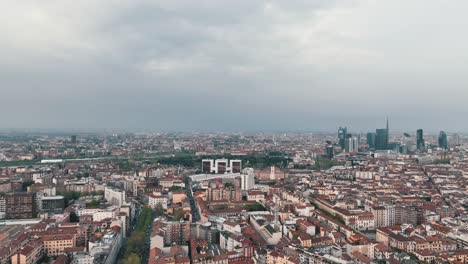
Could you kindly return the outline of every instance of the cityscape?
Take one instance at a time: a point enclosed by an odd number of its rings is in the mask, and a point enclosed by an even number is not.
[[[467,0],[44,0],[0,0],[0,264],[468,264],[468,33]]]
[[[134,263],[287,263],[466,263],[468,259],[468,194],[467,190],[468,152],[468,135],[452,133],[426,134],[422,129],[409,133],[392,133],[388,117],[385,126],[369,133],[352,133],[343,125],[334,133],[136,133],[110,134],[58,134],[5,132],[0,135],[0,205],[1,263],[77,263],[81,264]]]

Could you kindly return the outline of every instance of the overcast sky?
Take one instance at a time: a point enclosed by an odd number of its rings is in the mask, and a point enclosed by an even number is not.
[[[468,131],[468,15],[468,0],[280,0],[266,1],[244,0],[78,0],[0,0],[0,128],[93,129],[255,131],[290,130],[335,131],[339,125],[346,125],[359,132],[385,126],[385,116],[389,114],[392,130],[412,131],[419,127],[428,130]]]

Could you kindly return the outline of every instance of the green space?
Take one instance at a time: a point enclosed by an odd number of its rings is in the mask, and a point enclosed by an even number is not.
[[[92,200],[91,202],[87,203],[86,204],[86,208],[99,208],[100,204],[100,202],[96,200]]]
[[[37,164],[38,164],[39,161],[37,160],[20,160],[18,161],[0,161],[0,167],[26,167],[31,166]]]
[[[182,152],[171,154],[155,154],[135,155],[124,157],[116,157],[118,163],[121,169],[131,170],[137,168],[139,162],[150,164],[154,164],[157,163],[167,165],[179,165],[187,167],[200,167],[202,159],[218,159],[222,158],[233,159],[238,159],[242,161],[245,166],[260,168],[273,166],[277,166],[283,168],[287,167],[288,163],[292,161],[287,153],[276,151],[270,151],[270,152],[259,154],[252,154],[244,156],[234,156],[229,154],[221,155],[217,155],[197,156],[191,152]]]
[[[140,257],[143,254],[145,246],[146,232],[151,224],[152,218],[152,209],[144,207],[146,208],[143,208],[137,223],[136,229],[131,235],[128,240],[124,256],[124,258],[121,263],[126,264],[139,264],[141,260]]]
[[[80,222],[79,216],[74,212],[71,212],[69,217],[69,221],[72,223],[75,223]]]
[[[438,160],[434,160],[433,164],[450,164],[450,159],[436,159]]]
[[[172,192],[176,192],[183,191],[183,188],[179,186],[173,186],[169,188],[169,191]]]
[[[246,205],[247,211],[251,212],[252,211],[266,211],[266,208],[262,205],[258,203],[254,204],[252,204]]]
[[[318,207],[316,203],[311,202],[311,203],[316,209],[317,210],[321,212],[327,216],[343,224],[345,224],[345,221],[340,217],[329,212]]]

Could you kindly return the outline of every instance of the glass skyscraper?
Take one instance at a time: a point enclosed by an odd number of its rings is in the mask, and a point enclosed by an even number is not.
[[[338,134],[338,140],[339,144],[343,150],[345,147],[345,142],[347,138],[348,134],[347,133],[347,127],[339,127]]]
[[[388,129],[378,129],[376,130],[375,139],[375,149],[378,150],[387,150],[388,148]]]
[[[375,138],[375,149],[378,150],[387,150],[389,147],[389,123],[388,118],[387,116],[386,124],[386,128],[382,129],[376,129]]]
[[[367,143],[369,147],[369,148],[373,149],[375,148],[376,138],[376,134],[372,132],[368,132],[370,133],[367,133]]]
[[[416,144],[417,142],[417,148],[419,151],[423,151],[425,147],[425,144],[423,135],[423,131],[422,129],[418,129],[417,132],[417,139]]]
[[[442,148],[447,149],[448,147],[448,142],[447,135],[444,131],[440,131],[438,139],[438,143],[440,148]]]

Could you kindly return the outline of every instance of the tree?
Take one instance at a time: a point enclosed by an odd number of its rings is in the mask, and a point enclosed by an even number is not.
[[[169,191],[174,192],[182,191],[184,189],[179,186],[173,186],[169,188]]]
[[[71,223],[75,223],[80,222],[79,216],[74,212],[71,212],[69,218],[69,219]]]
[[[128,257],[124,259],[123,264],[140,264],[141,262],[140,256],[138,254],[134,253],[133,253],[128,256]]]
[[[127,256],[131,256],[131,254],[136,253],[141,254],[144,248],[145,240],[145,235],[144,231],[136,231],[138,232],[134,232],[130,238],[129,237],[127,246],[126,253]]]
[[[164,210],[161,204],[157,204],[154,211],[155,212],[155,216],[157,217],[162,216],[164,216]]]
[[[86,208],[98,208],[100,206],[100,202],[96,200],[92,200],[91,202],[87,203],[86,204]]]
[[[251,212],[252,211],[264,211],[266,210],[264,206],[258,203],[254,203],[256,204],[250,204],[246,205],[247,211]]]

